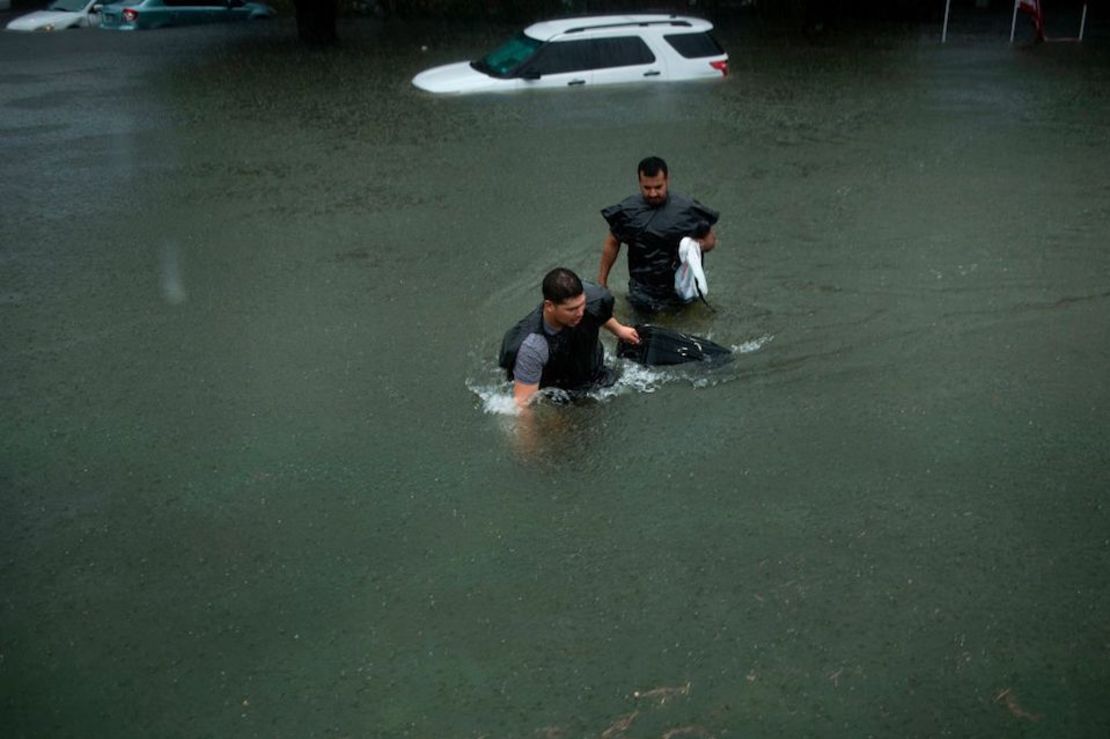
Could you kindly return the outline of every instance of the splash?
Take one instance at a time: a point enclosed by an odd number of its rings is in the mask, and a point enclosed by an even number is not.
[[[483,413],[498,416],[514,416],[519,415],[519,409],[516,404],[511,391],[511,387],[503,383],[498,385],[479,385],[472,381],[467,381],[467,388],[479,398]]]
[[[766,335],[732,346],[733,351],[740,354],[747,354],[756,352],[760,350],[774,339],[774,335]]]
[[[624,360],[619,361],[620,375],[616,383],[609,387],[599,388],[588,393],[588,397],[600,400],[606,400],[629,393],[653,393],[662,385],[674,380],[678,377],[676,373],[655,367],[649,367]]]
[[[618,379],[612,386],[593,389],[585,396],[592,400],[605,402],[622,395],[655,393],[662,386],[678,382],[685,382],[698,389],[712,387],[736,377],[716,374],[707,375],[699,364],[675,365],[668,367],[650,367],[627,360],[617,360],[616,366],[620,372]],[[489,379],[480,380],[468,379],[465,386],[479,398],[482,412],[489,415],[506,417],[520,415],[512,395],[511,384],[501,380],[501,370],[488,368]],[[764,335],[731,347],[736,354],[751,354],[759,351],[774,339],[774,335]],[[566,403],[570,399],[566,393],[554,388],[547,388],[541,391],[540,403],[545,399],[555,404]]]
[[[481,385],[469,380],[466,384],[467,388],[477,396],[481,402],[481,409],[485,414],[500,416],[520,416],[520,410],[517,406],[512,393],[511,385],[506,383]],[[547,401],[554,405],[561,405],[571,402],[572,398],[567,392],[557,388],[545,388],[538,391],[535,401],[542,402]],[[600,397],[591,393],[586,397]]]

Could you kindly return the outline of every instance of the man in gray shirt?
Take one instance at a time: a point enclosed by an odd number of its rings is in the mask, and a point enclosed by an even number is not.
[[[604,352],[598,336],[600,328],[605,328],[621,340],[634,344],[640,343],[635,328],[621,324],[612,314],[614,299],[607,289],[596,285],[584,285],[575,273],[563,268],[556,268],[547,274],[543,281],[543,302],[507,332],[502,342],[499,363],[514,383],[514,399],[519,407],[524,407],[539,388],[551,386],[570,391],[578,391],[605,384],[610,375],[604,364]]]

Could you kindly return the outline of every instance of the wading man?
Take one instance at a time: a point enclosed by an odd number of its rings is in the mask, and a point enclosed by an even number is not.
[[[628,300],[637,311],[649,315],[661,310],[676,308],[686,304],[674,290],[675,272],[679,265],[678,246],[684,237],[697,239],[703,254],[712,250],[716,244],[715,225],[719,217],[718,212],[685,195],[669,191],[669,175],[667,165],[662,159],[653,156],[643,159],[637,167],[639,193],[601,211],[610,228],[604,240],[598,275],[598,283],[606,288],[610,271],[619,254],[622,244],[628,245]]]
[[[621,340],[634,344],[639,343],[639,337],[634,328],[621,324],[613,315],[614,298],[606,288],[590,284],[584,285],[575,272],[558,267],[546,275],[542,284],[543,302],[506,333],[501,346],[499,365],[504,368],[513,384],[514,400],[522,409],[540,388],[554,387],[573,392],[612,384],[616,378],[604,363],[604,351],[599,339],[599,329],[604,328]]]

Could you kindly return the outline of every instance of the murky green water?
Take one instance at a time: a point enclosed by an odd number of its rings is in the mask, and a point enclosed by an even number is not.
[[[453,737],[614,736],[715,736],[1106,736],[1109,631],[1110,319],[1110,58],[1104,41],[1011,49],[996,29],[939,47],[931,30],[838,37],[816,46],[748,28],[725,29],[734,75],[725,83],[447,99],[425,97],[407,84],[415,71],[485,49],[505,31],[354,24],[335,53],[301,50],[287,21],[261,28],[1,37],[0,370],[2,374],[0,720],[9,736],[372,736]],[[604,226],[597,210],[632,191],[635,161],[651,152],[669,159],[674,186],[723,211],[709,274],[715,313],[695,308],[680,325],[742,349],[734,365],[715,374],[630,372],[615,394],[583,406],[542,412],[538,439],[518,438],[492,363],[502,331],[536,302],[541,274],[560,264],[594,275]]]

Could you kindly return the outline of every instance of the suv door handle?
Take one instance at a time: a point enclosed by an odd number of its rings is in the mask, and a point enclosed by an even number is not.
[[[575,79],[568,82],[568,86],[577,86],[586,84],[584,79]]]
[[[661,72],[657,70],[651,70],[644,73],[643,74],[644,77],[655,77],[660,76]]]

